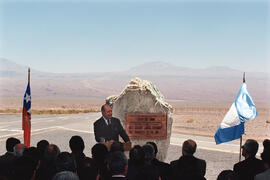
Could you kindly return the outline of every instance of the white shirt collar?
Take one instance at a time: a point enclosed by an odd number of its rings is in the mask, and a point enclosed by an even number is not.
[[[105,121],[105,122],[108,126],[108,122],[109,122],[104,116],[102,116]]]

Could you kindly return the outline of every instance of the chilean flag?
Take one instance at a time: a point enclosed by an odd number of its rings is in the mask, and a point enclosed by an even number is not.
[[[30,143],[31,127],[31,99],[30,84],[28,83],[24,96],[23,104],[22,121],[22,130],[24,130],[24,144],[28,147],[30,147]]]

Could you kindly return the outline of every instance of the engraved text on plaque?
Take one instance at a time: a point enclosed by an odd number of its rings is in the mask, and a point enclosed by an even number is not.
[[[167,117],[166,113],[142,113],[144,114],[136,113],[127,113],[125,117],[126,119],[126,131],[130,138],[133,139],[166,139],[167,135]]]

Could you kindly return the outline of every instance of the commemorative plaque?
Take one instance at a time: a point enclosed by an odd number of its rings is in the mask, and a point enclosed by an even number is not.
[[[126,113],[125,117],[126,121],[126,131],[130,138],[133,139],[166,139],[167,135],[167,114],[165,113]]]

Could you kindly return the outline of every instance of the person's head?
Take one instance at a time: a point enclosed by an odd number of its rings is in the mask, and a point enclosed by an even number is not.
[[[158,149],[156,143],[151,141],[150,141],[145,144],[148,144],[152,145],[152,147],[154,148],[155,154],[155,158],[158,152]]]
[[[269,148],[270,148],[270,140],[269,139],[265,139],[263,142],[264,149]]]
[[[259,145],[257,141],[252,139],[248,139],[242,147],[242,154],[245,158],[252,157],[256,156],[256,154],[258,150]]]
[[[79,179],[78,175],[73,172],[69,171],[63,171],[61,172],[60,172],[54,175],[55,176],[51,179],[54,180],[79,180]]]
[[[182,154],[185,155],[193,155],[196,151],[197,146],[195,141],[194,141],[190,139],[189,139],[185,141],[182,146]]]
[[[144,164],[145,160],[145,153],[140,145],[136,145],[130,150],[129,154],[129,158],[131,163],[134,164],[139,165]]]
[[[27,156],[32,158],[37,161],[40,161],[41,159],[41,154],[39,150],[35,147],[29,147],[31,148],[26,148],[23,152],[23,156]]]
[[[149,144],[146,144],[142,146],[143,150],[145,154],[145,161],[149,163],[150,163],[155,156],[154,146],[153,148],[153,146]]]
[[[108,153],[108,149],[107,148],[104,144],[100,143],[98,143],[94,145],[91,150],[93,160],[97,161],[95,162],[100,162],[100,163],[104,162],[105,159]]]
[[[127,174],[128,162],[128,161],[124,153],[119,151],[115,151],[110,154],[107,159],[108,167],[112,175],[125,175]]]
[[[40,152],[43,157],[44,153],[44,152],[47,147],[49,144],[50,143],[46,140],[42,140],[37,143],[37,148]]]
[[[220,173],[217,178],[217,180],[232,180],[236,179],[236,176],[232,170],[224,170],[221,172]]]
[[[112,109],[108,104],[104,104],[103,106],[102,104],[101,110],[103,117],[107,119],[111,119],[112,117]]]
[[[12,137],[11,137],[7,139],[6,142],[6,150],[9,152],[13,152],[14,148],[15,145],[20,144],[20,140],[16,138]]]
[[[48,162],[55,162],[55,161],[57,157],[60,153],[60,150],[57,145],[51,144],[48,146],[47,147],[44,152],[44,159]]]
[[[81,136],[72,136],[69,142],[69,146],[72,152],[74,153],[78,152],[81,153],[83,152],[85,147],[84,142]]]
[[[20,157],[23,155],[24,148],[25,150],[27,148],[25,144],[18,143],[20,144],[16,144],[14,147],[14,152],[15,156]]]
[[[124,147],[123,143],[115,141],[111,144],[110,149],[110,151],[111,153],[117,151],[125,152],[124,151]]]
[[[76,164],[74,159],[70,153],[68,152],[62,152],[57,156],[56,161],[56,171],[58,172],[65,171],[69,171],[76,172]]]
[[[270,147],[266,147],[265,149],[264,147],[264,150],[261,154],[261,158],[263,162],[266,169],[270,169]]]

